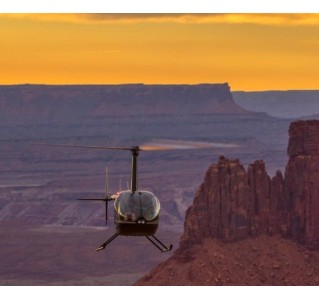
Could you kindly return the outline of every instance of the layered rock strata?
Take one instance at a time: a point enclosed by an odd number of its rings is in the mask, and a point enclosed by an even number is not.
[[[311,247],[319,247],[319,121],[298,121],[291,123],[289,131],[289,142],[288,151],[289,159],[285,172],[285,178],[279,170],[272,179],[267,173],[264,162],[259,160],[249,165],[247,172],[239,160],[230,160],[221,156],[218,163],[211,165],[207,172],[203,183],[197,193],[192,206],[187,210],[184,231],[180,244],[181,249],[200,242],[207,237],[218,238],[224,241],[234,241],[250,236],[256,236],[262,234],[279,234]]]

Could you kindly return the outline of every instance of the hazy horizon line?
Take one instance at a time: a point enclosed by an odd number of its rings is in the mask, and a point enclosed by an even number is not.
[[[6,84],[0,83],[0,87],[7,86],[125,86],[129,85],[158,86],[186,86],[209,85],[228,85],[231,92],[273,92],[278,91],[282,92],[295,91],[319,91],[319,87],[317,88],[287,88],[279,89],[281,88],[258,89],[240,89],[232,90],[231,85],[227,82],[213,82],[207,83],[209,82],[191,83],[157,83],[129,82],[124,83],[14,83]]]

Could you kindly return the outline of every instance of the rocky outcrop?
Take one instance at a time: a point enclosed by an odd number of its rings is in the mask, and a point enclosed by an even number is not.
[[[289,131],[290,136],[288,149],[289,159],[284,176],[279,170],[271,179],[266,173],[264,161],[258,160],[249,165],[247,171],[239,160],[231,160],[221,157],[217,163],[210,166],[194,200],[193,205],[187,210],[183,235],[180,242],[180,246],[170,258],[148,274],[137,281],[135,285],[270,285],[318,285],[319,279],[319,159],[319,121],[299,121],[291,124]]]
[[[250,164],[247,171],[239,160],[229,160],[224,157],[220,157],[219,162],[210,166],[205,176],[204,183],[200,186],[192,206],[187,210],[184,233],[180,242],[181,249],[200,242],[207,237],[216,238],[226,241],[233,241],[262,234],[279,234],[297,241],[310,247],[319,247],[319,121],[299,121],[291,124],[289,131],[289,144],[288,148],[289,160],[285,172],[285,179],[279,170],[273,178],[269,177],[266,171],[264,162],[260,160]]]
[[[289,215],[288,223],[291,237],[298,242],[316,247],[319,246],[319,121],[299,121],[291,124],[289,132],[290,139],[288,148],[289,160],[286,168],[285,181],[285,194],[287,201],[286,205]]]
[[[271,180],[266,172],[264,162],[259,160],[250,165],[247,172],[239,160],[231,160],[221,157],[218,163],[211,166],[206,174],[204,182],[197,193],[193,204],[187,211],[186,216],[184,234],[181,240],[181,248],[187,246],[191,243],[196,243],[207,237],[217,238],[227,241],[232,241],[244,238],[250,236],[255,236],[261,233],[277,232],[278,227],[273,225],[278,223],[280,219],[277,213],[282,192],[282,174],[278,171],[275,177]],[[272,211],[273,217],[269,217]]]

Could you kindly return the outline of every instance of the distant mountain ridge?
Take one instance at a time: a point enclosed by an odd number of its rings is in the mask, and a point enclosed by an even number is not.
[[[289,90],[287,91],[270,91],[250,92],[238,91],[232,92],[235,103],[250,111],[267,113],[270,116],[282,118],[299,118],[319,114],[319,90]]]
[[[10,123],[14,120],[19,123],[42,122],[83,122],[87,118],[104,117],[118,115],[126,116],[155,115],[179,115],[203,113],[248,113],[233,101],[229,86],[224,84],[175,85],[147,85],[139,84],[117,85],[71,85],[67,86],[59,85],[32,85],[0,86],[0,102],[1,106],[0,117],[0,124]]]

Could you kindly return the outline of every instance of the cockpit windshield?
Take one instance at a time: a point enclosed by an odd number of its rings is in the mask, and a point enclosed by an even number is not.
[[[128,220],[135,221],[141,218],[145,219],[146,221],[150,221],[154,219],[158,216],[160,209],[160,205],[159,201],[155,195],[150,192],[146,191],[135,191],[134,193],[131,191],[123,191],[118,196],[115,201],[114,206],[118,214],[119,214],[123,217]]]

